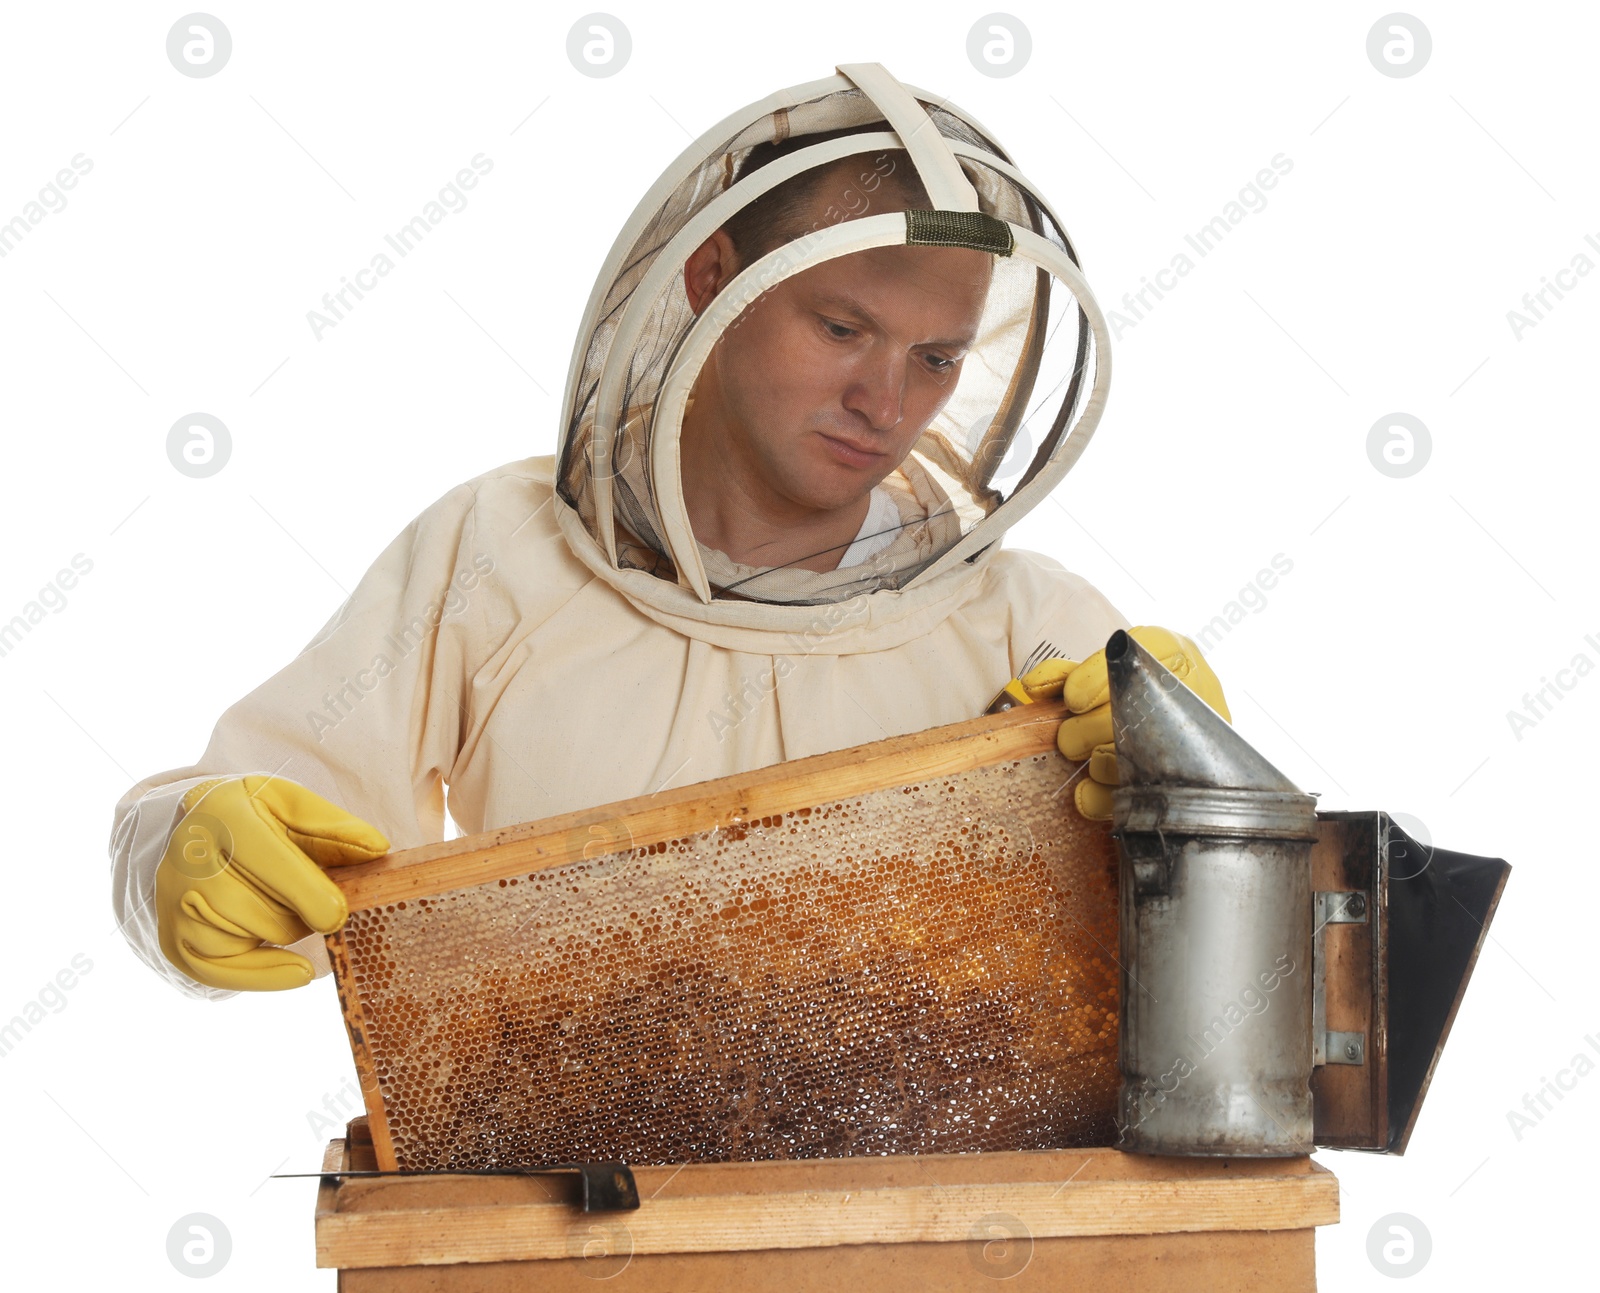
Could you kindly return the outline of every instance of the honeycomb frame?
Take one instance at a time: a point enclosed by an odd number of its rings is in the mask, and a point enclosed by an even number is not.
[[[327,941],[380,1167],[391,1170],[454,1170],[608,1160],[643,1164],[1058,1148],[1112,1143],[1118,1086],[1117,861],[1109,825],[1080,817],[1069,788],[1081,770],[1054,746],[1064,706],[1046,703],[404,852],[328,873],[347,895],[350,921]]]

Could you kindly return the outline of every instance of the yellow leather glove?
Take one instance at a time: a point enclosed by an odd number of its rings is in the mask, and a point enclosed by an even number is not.
[[[1078,782],[1074,794],[1075,805],[1085,818],[1108,821],[1112,815],[1112,787],[1118,784],[1107,666],[1103,648],[1081,662],[1057,658],[1045,660],[1018,680],[1035,700],[1062,696],[1072,713],[1058,728],[1057,743],[1062,755],[1075,761],[1088,760],[1088,777]],[[1191,638],[1158,627],[1142,626],[1130,629],[1129,634],[1228,722],[1231,718],[1220,683]]]
[[[315,931],[329,934],[342,926],[349,912],[343,894],[319,868],[367,861],[389,852],[389,842],[375,828],[297,784],[272,776],[211,779],[192,788],[181,799],[186,813],[174,829],[156,872],[155,903],[161,951],[183,973],[211,987],[244,991],[276,990],[302,986],[314,977],[311,962],[284,947]]]

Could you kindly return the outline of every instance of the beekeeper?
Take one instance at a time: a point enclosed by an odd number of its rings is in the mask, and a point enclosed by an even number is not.
[[[1126,620],[1094,587],[1047,556],[1000,547],[1001,535],[1037,505],[1076,461],[1100,417],[1110,377],[1107,331],[1061,222],[986,131],[955,108],[865,63],[757,102],[711,129],[656,182],[620,235],[590,297],[569,373],[557,454],[511,462],[457,487],[427,508],[380,554],[343,606],[296,658],[223,714],[198,762],[141,780],[117,804],[112,842],[115,910],[136,952],[178,987],[200,997],[297,986],[328,971],[322,936],[343,924],[346,903],[322,870],[444,838],[445,809],[465,833],[484,831],[973,718],[1026,663],[1049,656],[1024,679],[1033,695],[1065,694],[1072,712],[1058,740],[1067,758],[1088,761],[1074,786],[1077,810],[1104,818],[1116,778],[1102,645]],[[1139,629],[1142,641],[1225,715],[1220,688],[1191,641],[1160,629]]]

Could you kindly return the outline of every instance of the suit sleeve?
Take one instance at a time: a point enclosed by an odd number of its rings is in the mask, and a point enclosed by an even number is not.
[[[155,871],[180,811],[183,792],[206,778],[264,773],[296,782],[379,828],[397,850],[444,838],[444,788],[461,744],[464,686],[482,612],[483,584],[493,573],[493,559],[477,550],[473,485],[462,485],[429,507],[385,548],[341,607],[296,658],[224,712],[196,763],[148,776],[129,789],[115,807],[111,840],[113,906],[121,929],[138,956],[177,988],[192,996],[218,999],[234,994],[200,984],[169,963],[159,949],[153,901]],[[320,934],[293,945],[323,976],[329,969]]]

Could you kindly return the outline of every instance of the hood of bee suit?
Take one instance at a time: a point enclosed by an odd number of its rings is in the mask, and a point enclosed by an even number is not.
[[[923,631],[970,597],[1003,532],[1040,503],[1079,458],[1101,416],[1110,380],[1109,334],[1062,223],[989,132],[943,98],[900,83],[879,64],[850,64],[828,78],[782,90],[729,116],[685,150],[650,189],[620,233],[591,293],[569,370],[556,463],[556,516],[577,557],[647,616],[692,635],[751,647],[751,630],[771,632],[775,641],[827,622],[834,650],[872,650]],[[757,298],[788,278],[840,256],[894,246],[966,247],[990,254],[993,268],[974,335],[948,396],[897,468],[873,488],[866,524],[835,570],[747,566],[695,538],[680,476],[680,432],[696,378],[719,338]],[[727,219],[774,186],[809,169],[903,149],[930,203],[926,209],[834,213],[746,266],[696,315],[683,282],[686,260]],[[740,170],[751,149],[789,141],[786,151],[752,169]],[[872,181],[870,157],[860,188]]]

